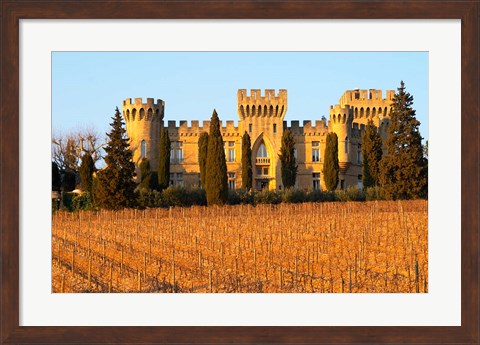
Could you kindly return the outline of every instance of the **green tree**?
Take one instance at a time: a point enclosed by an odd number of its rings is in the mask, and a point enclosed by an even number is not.
[[[284,131],[282,138],[282,142],[279,156],[281,164],[282,183],[283,183],[285,189],[290,188],[295,186],[296,176],[298,168],[296,163],[295,152],[295,140],[292,132],[288,129]]]
[[[81,160],[81,164],[79,170],[82,190],[85,192],[91,193],[92,191],[93,179],[93,173],[95,172],[95,168],[93,159],[90,153],[86,152],[82,157]]]
[[[250,190],[252,187],[252,159],[251,140],[249,135],[246,130],[242,138],[242,189],[246,191]]]
[[[199,138],[198,145],[198,155],[199,159],[200,175],[201,186],[205,189],[206,177],[206,166],[207,162],[208,144],[208,140],[209,136],[207,132],[203,132],[200,136]]]
[[[416,111],[412,108],[413,102],[413,97],[409,93],[405,91],[405,83],[402,81],[393,99],[387,140],[387,155],[381,160],[380,177],[380,182],[385,191],[387,198],[394,199],[412,199],[426,197],[428,189],[428,180],[427,161],[424,155],[424,149],[421,143],[422,138],[419,131],[420,122],[416,118]]]
[[[69,169],[63,172],[62,183],[62,188],[63,192],[69,192],[74,190],[76,186],[76,173]]]
[[[216,110],[214,110],[210,122],[210,131],[208,141],[208,151],[206,169],[206,179],[205,183],[207,200],[207,205],[220,204],[225,204],[228,198],[228,185],[226,161],[223,141],[220,130],[220,122]]]
[[[136,185],[134,181],[135,171],[135,166],[132,160],[132,153],[129,147],[129,140],[126,133],[120,112],[117,106],[115,114],[112,118],[111,129],[110,133],[107,133],[108,141],[105,150],[106,154],[105,159],[106,167],[99,171],[97,175],[98,179],[95,190],[95,201],[101,208],[114,209],[118,209],[135,206],[136,197],[134,191]]]
[[[382,155],[382,140],[376,128],[373,124],[373,120],[369,120],[362,138],[362,180],[364,188],[375,186],[379,184],[379,166]]]
[[[158,177],[157,172],[151,170],[149,159],[143,158],[140,164],[141,180],[140,185],[140,189],[147,190],[157,190],[158,188]]]
[[[59,169],[57,163],[53,162],[52,163],[52,191],[57,191],[58,193],[61,189],[61,185],[62,185],[61,181],[61,177]]]
[[[159,149],[158,166],[157,170],[158,178],[158,186],[159,190],[162,190],[168,188],[170,179],[170,158],[171,144],[168,133],[168,129],[162,128],[160,136]]]
[[[332,132],[327,134],[326,140],[325,157],[323,169],[323,173],[325,182],[326,190],[333,191],[337,187],[339,179],[338,177],[339,173],[338,148],[338,138],[336,134]]]

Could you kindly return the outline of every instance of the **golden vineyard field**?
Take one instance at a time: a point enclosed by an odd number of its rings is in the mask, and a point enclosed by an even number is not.
[[[428,292],[427,201],[378,201],[373,202],[283,204],[277,205],[205,207],[67,213],[58,211],[53,215],[52,230],[52,292],[267,292]]]

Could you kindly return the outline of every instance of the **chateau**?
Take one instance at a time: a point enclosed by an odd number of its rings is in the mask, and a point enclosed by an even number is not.
[[[221,129],[224,143],[228,174],[228,184],[231,189],[241,189],[241,151],[242,135],[246,132],[251,136],[252,152],[253,188],[258,190],[266,188],[272,190],[283,189],[279,155],[283,131],[289,128],[295,136],[298,170],[296,187],[302,189],[324,189],[323,160],[327,133],[334,132],[338,137],[338,151],[340,170],[338,188],[344,189],[349,186],[357,185],[361,186],[362,174],[362,134],[368,121],[372,120],[383,140],[386,139],[390,108],[394,94],[394,90],[387,90],[384,99],[381,90],[348,90],[340,98],[338,104],[330,106],[328,123],[324,117],[314,123],[305,120],[302,127],[298,121],[291,121],[290,127],[284,119],[287,112],[287,90],[280,89],[277,94],[272,90],[265,90],[263,97],[260,90],[253,89],[248,96],[246,90],[240,89],[237,93],[238,126],[234,127],[234,121],[227,121]],[[155,103],[153,98],[147,98],[146,103],[142,103],[142,98],[135,98],[134,103],[129,97],[123,101],[122,110],[138,176],[140,163],[143,157],[148,159],[153,170],[157,168],[160,131],[164,125],[165,102],[159,99]],[[210,121],[204,121],[200,127],[199,121],[194,121],[188,126],[187,121],[179,121],[178,127],[175,121],[168,121],[167,125],[171,147],[170,184],[188,187],[199,186],[198,139],[202,132],[209,132]]]

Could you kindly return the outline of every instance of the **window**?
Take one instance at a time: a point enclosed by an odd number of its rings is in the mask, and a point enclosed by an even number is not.
[[[358,175],[358,180],[357,185],[359,189],[363,189],[363,177],[362,175]]]
[[[142,140],[141,145],[141,158],[146,158],[146,154],[147,150],[146,145],[146,141],[144,140]]]
[[[249,124],[249,131],[251,134],[252,130],[252,124]]]
[[[184,185],[183,177],[183,173],[170,173],[170,186],[179,186],[183,187]]]
[[[357,155],[357,162],[358,164],[362,163],[362,157],[361,144],[358,144]]]
[[[176,157],[175,157],[177,162],[183,162],[183,147],[182,142],[177,142],[176,153]]]
[[[183,143],[178,141],[179,142],[176,141],[171,143],[170,160],[171,163],[182,163],[183,161]]]
[[[319,142],[312,142],[312,162],[318,162],[320,161],[320,157]]]
[[[268,157],[267,151],[265,146],[263,142],[262,143],[259,148],[257,153],[257,157]]]
[[[229,148],[228,151],[228,162],[234,162],[235,160],[235,142],[231,141],[227,143]]]
[[[256,171],[257,175],[262,175],[262,168],[260,167],[256,167]]]
[[[236,176],[235,172],[228,172],[228,188],[231,190],[235,190],[236,188]]]
[[[175,185],[181,186],[183,187],[184,186],[183,177],[183,173],[178,173],[177,172],[176,177]]]
[[[276,133],[277,128],[275,123],[274,125],[273,123],[273,133]]]
[[[264,176],[268,176],[269,172],[269,168],[268,167],[264,167],[263,170],[263,174]]]
[[[318,173],[312,173],[313,190],[320,190],[320,173],[316,172]]]

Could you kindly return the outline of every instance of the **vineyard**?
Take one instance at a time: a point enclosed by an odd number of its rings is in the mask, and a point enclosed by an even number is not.
[[[181,293],[266,292],[346,292],[428,292],[427,201],[377,201],[370,202],[281,204],[276,205],[205,207],[111,211],[55,212],[52,221],[52,292],[176,292]]]

